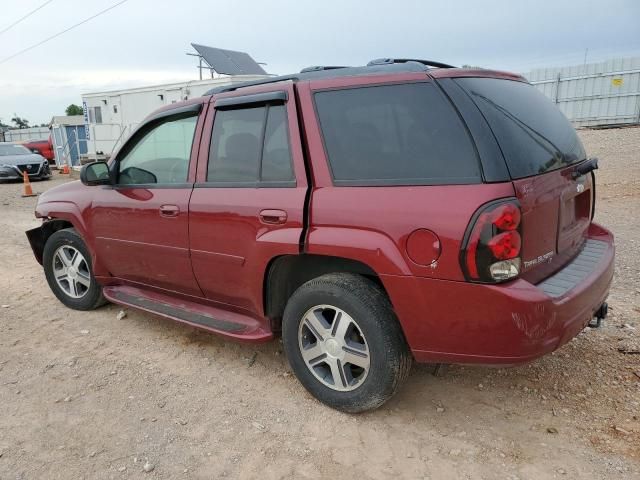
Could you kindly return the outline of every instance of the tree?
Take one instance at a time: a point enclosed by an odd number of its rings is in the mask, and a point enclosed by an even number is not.
[[[66,109],[65,111],[67,116],[82,115],[83,111],[82,107],[79,106],[75,104],[70,104]]]
[[[29,128],[29,121],[26,119],[22,118],[18,116],[14,112],[14,116],[11,120],[16,126],[17,129]]]

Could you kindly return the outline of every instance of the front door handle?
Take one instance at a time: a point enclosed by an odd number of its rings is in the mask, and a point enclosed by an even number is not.
[[[174,205],[163,205],[161,206],[160,207],[160,215],[163,217],[176,217],[178,216],[180,211],[178,206]]]
[[[262,223],[271,225],[276,224],[282,224],[286,223],[287,219],[287,214],[285,211],[276,209],[267,209],[260,211],[260,220]]]

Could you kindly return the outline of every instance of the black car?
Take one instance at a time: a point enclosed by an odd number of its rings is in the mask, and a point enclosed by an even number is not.
[[[39,154],[34,153],[24,146],[19,144],[11,143],[0,143],[0,180],[17,180],[23,178],[23,172],[27,171],[28,177],[42,180],[51,178],[51,171],[47,160]]]

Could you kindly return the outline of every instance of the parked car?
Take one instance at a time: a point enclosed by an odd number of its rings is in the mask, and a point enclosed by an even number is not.
[[[52,141],[51,134],[47,140],[41,140],[29,141],[22,144],[33,152],[38,153],[48,160],[50,164],[55,163],[55,158]]]
[[[48,161],[43,156],[34,153],[23,145],[15,143],[0,143],[0,180],[22,180],[25,170],[28,174],[29,178],[44,180],[51,178],[51,173]]]
[[[451,68],[438,62],[384,59],[359,68],[314,67],[294,75],[213,89],[202,97],[166,106],[151,114],[108,163],[98,161],[82,168],[81,179],[41,194],[35,211],[43,225],[26,233],[54,294],[71,309],[91,310],[109,301],[163,316],[237,340],[260,343],[281,334],[290,367],[309,392],[327,405],[351,413],[378,407],[391,397],[407,376],[412,362],[512,365],[529,362],[564,345],[595,318],[604,318],[614,267],[613,234],[594,222],[596,160],[588,159],[576,132],[554,104],[519,75],[488,70]]]

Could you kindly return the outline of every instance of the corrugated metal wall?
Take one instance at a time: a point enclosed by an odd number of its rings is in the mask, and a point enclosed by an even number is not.
[[[4,132],[4,141],[9,142],[16,142],[34,140],[44,140],[48,139],[50,132],[48,127],[33,127],[25,129],[18,129],[8,130]]]
[[[640,124],[640,57],[612,59],[604,62],[568,67],[536,69],[523,75],[549,98],[553,100],[575,126],[590,126],[624,124]]]

